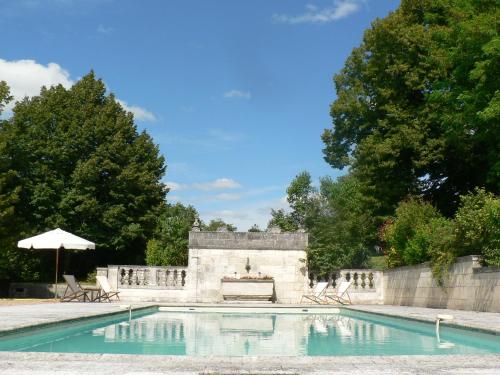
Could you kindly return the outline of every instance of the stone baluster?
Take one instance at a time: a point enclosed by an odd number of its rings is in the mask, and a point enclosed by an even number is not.
[[[144,284],[144,269],[142,268],[138,268],[136,271],[136,285],[143,286]]]

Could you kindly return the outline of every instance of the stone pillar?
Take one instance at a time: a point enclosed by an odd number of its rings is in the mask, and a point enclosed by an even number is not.
[[[118,273],[119,269],[118,266],[108,266],[108,271],[107,278],[108,276],[108,281],[112,290],[117,291],[118,289],[118,277],[119,277]]]

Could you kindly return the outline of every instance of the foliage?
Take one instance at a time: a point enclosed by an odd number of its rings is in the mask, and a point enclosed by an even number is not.
[[[250,232],[262,232],[262,231],[257,224],[255,224],[247,231]]]
[[[356,268],[365,266],[370,253],[369,248],[373,245],[375,228],[373,219],[364,205],[359,183],[354,176],[348,175],[338,178],[335,182],[329,178],[323,178],[320,182],[319,207],[310,211],[315,213],[315,217],[309,219],[307,228],[310,234],[310,241],[308,259],[310,270],[319,274],[328,274],[338,269],[345,268]]]
[[[430,236],[431,228],[429,224],[432,219],[441,218],[439,212],[431,204],[415,199],[410,199],[400,203],[395,213],[395,218],[393,222],[385,227],[382,238],[386,243],[389,250],[387,254],[388,258],[388,264],[392,267],[403,265],[412,265],[428,261],[430,258],[428,251],[430,243]]]
[[[270,212],[272,217],[267,228],[275,226],[279,227],[283,232],[295,231],[301,228],[306,228],[309,224],[305,222],[316,215],[312,212],[318,207],[315,201],[317,197],[317,190],[312,185],[311,175],[307,171],[303,171],[294,178],[287,189],[287,201],[291,209],[291,212],[286,212],[282,209],[274,210],[274,209]]]
[[[189,233],[195,220],[198,215],[195,209],[191,206],[185,206],[177,202],[175,205],[167,204],[163,209],[157,221],[157,225],[152,239],[148,240],[146,251],[146,262],[149,265],[162,266],[180,266],[187,265],[188,259],[188,241]]]
[[[496,0],[403,0],[399,8],[384,18],[374,21],[371,28],[366,31],[361,46],[353,50],[342,71],[335,76],[337,98],[330,108],[334,128],[325,130],[322,137],[325,144],[324,154],[326,161],[336,168],[349,167],[360,182],[363,192],[377,216],[391,215],[398,203],[410,194],[424,197],[438,207],[446,216],[451,216],[458,206],[458,196],[480,185],[497,194],[500,190],[500,162],[498,151],[500,140],[500,95],[499,91],[500,43],[498,24],[500,9]]]
[[[284,231],[295,231],[302,227],[309,232],[308,265],[310,272],[319,275],[330,274],[338,269],[348,267],[360,267],[366,264],[369,248],[374,239],[373,233],[375,229],[373,220],[370,216],[369,211],[364,206],[358,181],[352,176],[340,177],[336,182],[327,177],[320,180],[320,190],[314,188],[309,173],[302,171],[291,183],[287,191],[288,195],[287,199],[292,210],[289,214],[282,210],[273,210],[269,226],[277,225]]]
[[[233,232],[234,232],[238,229],[234,225],[224,222],[222,219],[218,218],[216,219],[212,219],[208,224],[202,223],[201,228],[204,231],[216,231],[220,228],[225,227],[228,231]]]
[[[283,209],[271,209],[271,218],[268,224],[267,228],[269,229],[273,227],[277,227],[281,229],[281,231],[286,232],[293,232],[298,230],[299,228],[292,216]]]
[[[442,286],[448,274],[448,270],[456,258],[456,248],[455,223],[451,220],[441,217],[439,218],[435,218],[430,220],[427,226],[428,240],[429,245],[428,252],[430,256],[432,272],[434,279]]]
[[[484,262],[488,265],[500,267],[500,199],[482,189],[476,189],[475,192],[461,197],[461,203],[459,208],[455,217],[456,229],[456,241],[457,255],[460,256],[480,253],[484,258]]]
[[[16,239],[59,227],[96,242],[98,251],[84,256],[67,254],[63,267],[69,267],[68,271],[75,271],[72,266],[85,274],[96,265],[109,263],[119,254],[121,262],[143,262],[146,240],[153,232],[157,216],[164,204],[165,188],[160,181],[165,171],[164,159],[147,133],[138,133],[132,114],[125,111],[112,94],[107,95],[104,83],[91,72],[67,90],[62,85],[42,89],[40,95],[25,99],[15,104],[12,117],[0,125],[0,145],[2,149],[0,165],[1,202],[0,206],[3,212],[5,203],[21,224],[8,233]],[[11,241],[9,246],[1,249],[3,255],[16,251]],[[1,232],[0,242],[8,240]],[[4,203],[6,192],[11,202]]]
[[[500,199],[482,189],[476,189],[475,192],[460,197],[460,206],[453,220],[447,219],[440,215],[433,206],[420,200],[413,199],[400,203],[392,220],[388,221],[380,232],[381,240],[385,242],[387,249],[388,267],[393,267],[415,264],[430,260],[434,277],[442,286],[450,266],[458,256],[471,255],[481,255],[486,265],[500,266]]]

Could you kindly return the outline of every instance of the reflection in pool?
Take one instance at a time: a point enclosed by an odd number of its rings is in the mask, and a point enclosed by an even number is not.
[[[0,339],[0,350],[55,352],[111,353],[213,356],[242,356],[246,355],[261,356],[306,356],[374,355],[455,354],[470,354],[500,352],[498,337],[455,329],[442,326],[440,338],[436,337],[433,325],[346,311],[339,314],[281,314],[257,313],[251,314],[229,313],[161,312],[140,316],[130,320],[108,320],[103,322],[49,330]]]

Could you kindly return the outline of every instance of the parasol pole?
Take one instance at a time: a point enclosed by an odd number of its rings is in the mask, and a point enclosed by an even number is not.
[[[60,247],[56,249],[56,254],[55,273],[55,280],[54,295],[54,299],[58,300],[57,299],[57,294],[58,276],[58,270],[59,256],[59,252],[60,248],[62,251],[63,246],[60,246]]]

